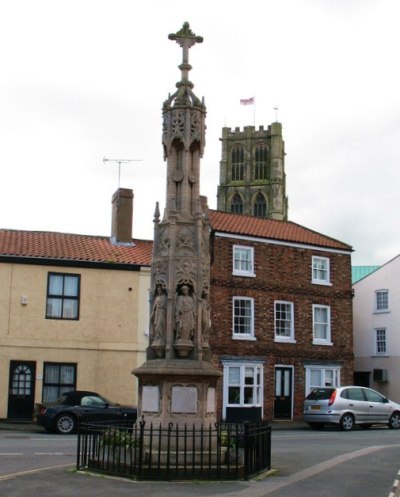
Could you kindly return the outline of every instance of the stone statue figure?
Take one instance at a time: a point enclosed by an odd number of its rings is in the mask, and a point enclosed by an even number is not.
[[[154,342],[163,342],[165,337],[166,316],[167,308],[167,297],[162,285],[158,284],[156,287],[156,295],[153,306],[150,318],[150,321],[152,325],[152,338]]]
[[[176,304],[175,320],[176,324],[176,338],[179,340],[189,341],[194,337],[195,323],[195,303],[193,297],[190,293],[190,288],[186,285],[181,286],[181,294],[178,296]]]
[[[210,306],[208,300],[208,289],[204,288],[202,293],[201,308],[201,320],[202,340],[203,344],[208,346],[209,331],[211,324],[211,317],[210,319],[211,311]]]

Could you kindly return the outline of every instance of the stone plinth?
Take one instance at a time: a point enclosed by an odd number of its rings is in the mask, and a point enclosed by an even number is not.
[[[152,423],[155,428],[159,426],[167,426],[171,422],[183,427],[185,423],[189,426],[207,426],[216,422],[216,403],[215,399],[217,379],[223,374],[210,363],[205,361],[187,360],[174,360],[156,359],[147,362],[133,372],[139,379],[139,395],[140,403],[138,407],[138,418],[144,417],[147,427]]]

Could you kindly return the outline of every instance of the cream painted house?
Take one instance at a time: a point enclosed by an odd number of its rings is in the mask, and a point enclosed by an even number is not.
[[[353,306],[354,332],[355,380],[356,384],[370,386],[395,401],[400,402],[400,255],[399,255],[358,281],[353,286],[354,293]]]
[[[148,340],[148,292],[150,284],[150,269],[152,242],[132,239],[132,190],[119,189],[113,197],[113,221],[112,238],[47,232],[0,230],[0,419],[31,419],[34,402],[56,399],[62,391],[71,389],[92,390],[120,403],[137,404],[137,380],[130,372],[144,363]]]

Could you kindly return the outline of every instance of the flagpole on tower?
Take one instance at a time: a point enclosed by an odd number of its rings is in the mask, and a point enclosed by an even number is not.
[[[240,99],[240,104],[243,105],[252,105],[253,107],[253,124],[255,127],[255,96],[252,96],[254,97],[244,99]]]

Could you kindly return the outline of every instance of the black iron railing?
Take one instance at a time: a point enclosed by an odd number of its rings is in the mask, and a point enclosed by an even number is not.
[[[138,421],[135,425],[127,426],[95,422],[79,424],[77,456],[77,469],[97,472],[142,480],[171,480],[208,479],[219,480],[248,479],[271,468],[271,427],[266,423],[249,424],[234,424],[218,423],[208,426],[181,426],[171,423],[166,427],[145,426],[144,421]]]

